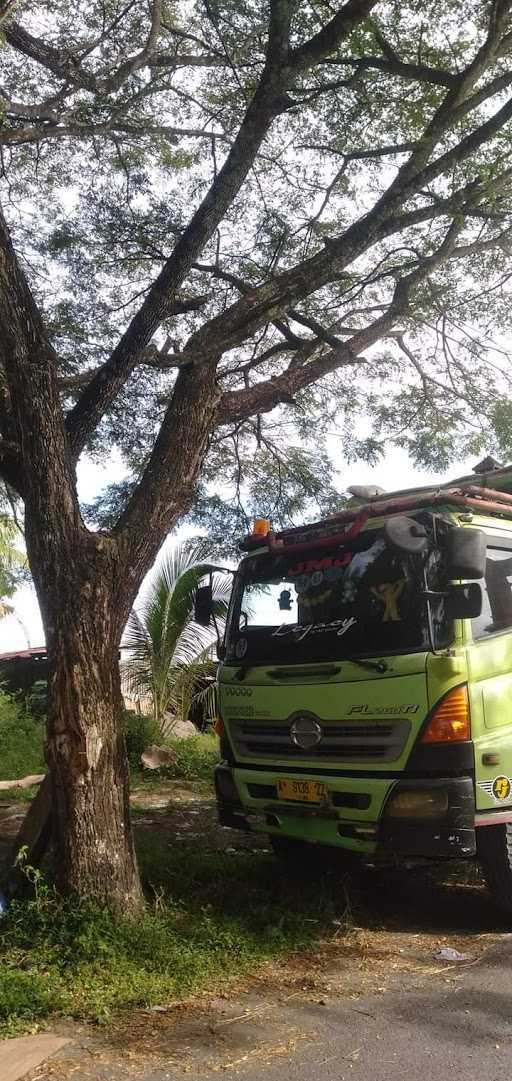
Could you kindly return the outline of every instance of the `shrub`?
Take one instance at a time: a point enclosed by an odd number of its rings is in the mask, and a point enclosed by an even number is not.
[[[145,831],[138,848],[141,871],[154,900],[136,921],[115,918],[107,911],[60,896],[39,877],[37,897],[12,902],[3,920],[0,941],[0,1039],[31,1028],[44,1017],[63,1015],[104,1024],[124,1011],[184,1000],[192,993],[215,992],[255,970],[258,963],[280,957],[310,943],[326,929],[332,935],[332,919],[344,919],[347,901],[337,882],[315,876],[301,880],[300,885],[267,854],[247,851],[229,854],[210,849],[207,837],[192,843],[169,844],[169,836]]]
[[[44,717],[47,711],[48,691],[48,685],[46,680],[38,680],[33,683],[26,696],[26,707],[31,714],[36,717]]]
[[[191,780],[197,779],[208,780],[212,779],[214,767],[219,761],[218,741],[212,733],[202,733],[186,739],[171,739],[166,742],[174,749],[177,757],[175,763],[165,769],[165,775],[170,777]]]
[[[23,1031],[27,1026],[27,1021],[35,1020],[41,1015],[45,1016],[58,1006],[58,999],[43,972],[39,972],[31,966],[27,972],[19,968],[2,966],[0,970],[0,1024],[4,1030],[4,1035],[14,1035],[18,1030]]]
[[[0,690],[0,780],[15,779],[33,773],[42,773],[45,769],[43,750],[44,726],[41,720],[35,718],[25,708],[23,704]]]
[[[137,771],[141,769],[141,754],[150,744],[162,742],[158,726],[152,716],[141,714],[127,709],[124,713],[124,730],[126,746],[130,769]]]

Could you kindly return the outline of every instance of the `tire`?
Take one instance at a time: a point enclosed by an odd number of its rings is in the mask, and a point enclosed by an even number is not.
[[[512,822],[498,825],[481,827],[477,832],[477,854],[488,889],[496,905],[504,912],[512,914]]]

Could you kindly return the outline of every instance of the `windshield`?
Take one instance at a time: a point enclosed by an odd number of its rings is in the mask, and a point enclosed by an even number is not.
[[[429,649],[426,603],[420,595],[424,588],[421,561],[406,560],[388,547],[381,532],[364,533],[345,546],[329,546],[297,553],[272,553],[255,556],[244,561],[238,574],[227,634],[227,659],[244,663],[305,662],[312,660],[336,660],[350,655],[361,656]],[[436,646],[448,645],[449,633],[442,602],[435,605],[432,613]],[[430,590],[437,587],[436,558],[434,554],[428,558],[428,581]]]

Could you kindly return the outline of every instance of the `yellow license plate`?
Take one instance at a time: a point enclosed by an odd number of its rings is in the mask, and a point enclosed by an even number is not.
[[[320,782],[304,780],[280,779],[277,782],[277,792],[279,799],[285,800],[315,803],[319,804],[323,802],[327,799],[327,789],[325,784]]]

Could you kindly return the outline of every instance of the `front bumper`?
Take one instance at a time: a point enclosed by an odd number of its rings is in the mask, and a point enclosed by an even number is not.
[[[467,858],[475,855],[476,847],[474,784],[470,777],[463,778],[435,779],[398,782],[391,793],[420,791],[440,789],[448,794],[448,808],[442,817],[426,821],[419,818],[387,818],[385,806],[378,837],[379,850],[396,857],[410,857],[419,856],[431,859],[456,858]]]
[[[247,831],[266,832],[351,850],[363,856],[382,857],[388,859],[416,858],[433,859],[458,859],[472,857],[476,851],[474,785],[471,777],[389,780],[372,778],[359,783],[359,787],[373,789],[376,800],[365,806],[360,792],[344,793],[334,790],[330,793],[331,803],[323,807],[275,801],[271,784],[249,785],[249,790],[227,763],[222,763],[215,770],[215,784],[220,825]],[[448,794],[447,809],[440,818],[426,820],[419,818],[393,818],[386,815],[386,806],[393,793],[441,789]],[[246,803],[247,793],[257,787],[262,797]],[[356,788],[355,782],[346,778],[346,788]],[[252,772],[251,781],[257,781],[257,773]],[[237,779],[245,798],[240,797]],[[347,801],[350,793],[353,802]],[[339,779],[335,787],[340,788]]]

